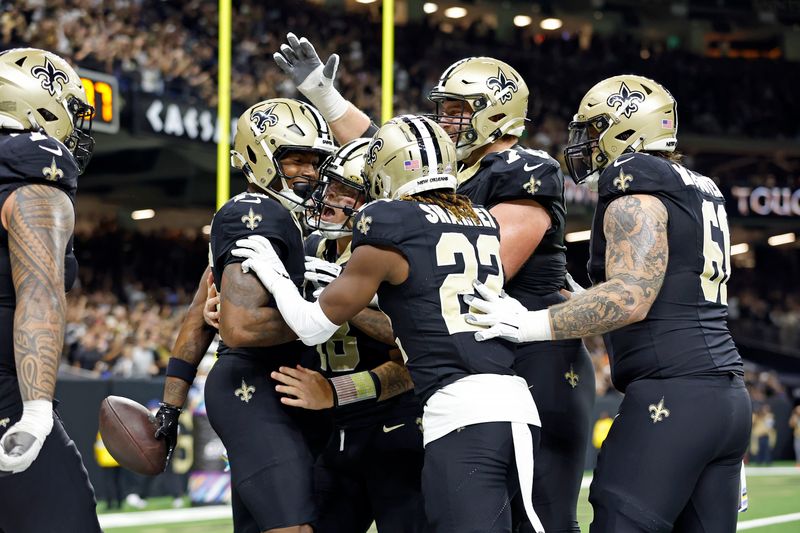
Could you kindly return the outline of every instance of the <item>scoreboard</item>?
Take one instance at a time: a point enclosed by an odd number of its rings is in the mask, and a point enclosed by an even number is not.
[[[120,102],[119,87],[116,77],[86,69],[78,68],[77,71],[81,79],[87,98],[88,103],[94,107],[95,113],[92,125],[93,131],[109,133],[117,133],[119,129],[119,116]]]

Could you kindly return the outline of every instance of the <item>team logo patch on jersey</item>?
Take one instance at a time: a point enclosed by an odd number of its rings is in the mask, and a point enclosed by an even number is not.
[[[580,379],[579,375],[574,373],[573,367],[571,364],[569,372],[565,373],[564,377],[570,386],[574,389],[577,385]]]
[[[7,418],[0,419],[0,427],[7,427],[10,421],[10,418],[6,417]]]
[[[615,107],[615,108],[628,119],[634,112],[638,111],[638,104],[644,102],[645,96],[642,92],[634,90],[632,92],[623,81],[620,88],[619,93],[616,93],[609,96],[607,100],[607,105]]]
[[[52,181],[56,181],[64,176],[64,172],[56,166],[55,158],[53,158],[50,166],[42,168],[43,175],[47,180]]]
[[[369,231],[372,220],[372,216],[366,216],[361,218],[358,222],[356,227],[362,234],[366,235]]]
[[[498,72],[496,77],[489,77],[486,82],[487,87],[492,90],[502,104],[512,99],[514,93],[518,92],[518,85],[514,80],[507,78],[501,68],[498,68]]]
[[[267,125],[274,127],[278,124],[278,117],[274,112],[276,105],[264,111],[255,111],[249,116],[254,130],[260,133],[265,133]]]
[[[366,159],[366,163],[370,165],[374,165],[377,160],[377,154],[382,148],[385,142],[380,138],[375,138],[371,143],[368,148]]]
[[[245,224],[248,229],[253,230],[258,227],[259,224],[263,219],[262,215],[254,213],[253,209],[251,207],[248,214],[241,217],[241,221]]]
[[[665,406],[664,401],[664,397],[662,397],[658,404],[653,404],[649,405],[650,417],[654,424],[662,421],[670,416],[670,412]]]
[[[633,179],[633,176],[629,174],[625,174],[621,168],[619,176],[614,179],[612,183],[615,187],[622,192],[624,192],[630,187],[630,183]]]
[[[530,194],[533,195],[537,194],[542,184],[541,180],[535,178],[532,175],[528,182],[523,185],[523,189]]]
[[[239,398],[242,402],[247,403],[251,400],[256,390],[254,386],[246,384],[245,380],[242,377],[241,387],[234,391],[235,396]]]
[[[48,91],[52,97],[63,90],[63,84],[69,81],[68,75],[63,71],[57,69],[52,63],[48,57],[45,57],[45,64],[33,67],[31,70],[32,75],[40,79],[42,88]]]

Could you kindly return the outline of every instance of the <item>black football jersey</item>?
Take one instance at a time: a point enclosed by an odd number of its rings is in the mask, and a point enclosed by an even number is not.
[[[499,233],[496,222],[485,208],[475,208],[481,220],[481,224],[455,219],[445,210],[435,205],[411,201],[376,201],[364,207],[356,217],[352,249],[362,245],[394,248],[405,257],[409,265],[409,278],[398,286],[383,282],[378,291],[380,307],[390,318],[397,344],[401,349],[418,395],[423,403],[438,389],[468,375],[483,373],[513,375],[514,352],[510,344],[504,341],[476,342],[474,332],[479,329],[466,323],[463,317],[469,310],[463,299],[464,295],[473,293],[472,282],[476,278],[499,292],[504,280],[499,257]]]
[[[506,292],[532,310],[542,309],[564,299],[557,293],[565,284],[566,262],[564,239],[565,220],[564,177],[558,163],[545,152],[527,149],[517,145],[507,150],[488,154],[472,168],[461,170],[459,174],[460,183],[457,192],[470,198],[474,204],[491,208],[500,203],[515,200],[534,200],[543,206],[550,214],[551,226],[534,252],[505,287]]]
[[[316,347],[319,357],[319,371],[328,378],[372,369],[392,359],[389,352],[396,348],[374,339],[352,324],[344,323],[328,341]],[[385,420],[398,418],[408,414],[416,414],[421,410],[414,392],[410,391],[382,402],[359,402],[337,408],[334,412],[335,424],[340,427],[349,427],[369,425]],[[305,240],[306,255],[317,257],[344,267],[351,256],[350,244],[337,258],[336,240],[327,240],[317,233],[313,233]]]
[[[61,142],[42,133],[36,132],[0,134],[0,209],[14,190],[28,184],[45,184],[64,190],[73,202],[77,187],[78,167],[71,153]],[[14,357],[13,334],[13,320],[16,303],[15,291],[12,281],[7,232],[0,224],[0,420],[8,413],[21,408],[21,398],[19,394]],[[77,276],[77,261],[74,257],[71,238],[65,256],[65,290],[71,288]]]
[[[668,213],[668,240],[669,252],[667,270],[660,292],[644,320],[607,334],[605,338],[612,365],[612,376],[615,387],[622,392],[631,381],[642,378],[661,378],[742,371],[742,363],[727,326],[727,282],[731,272],[730,251],[730,237],[724,199],[719,189],[712,180],[665,159],[642,153],[621,156],[602,172],[599,183],[599,200],[593,223],[589,270],[593,283],[605,282],[605,261],[606,241],[603,231],[603,220],[608,204],[623,195],[644,194],[655,196],[664,204]]]
[[[233,197],[214,216],[211,227],[209,260],[217,287],[221,293],[225,290],[222,277],[225,267],[231,263],[242,263],[244,259],[231,255],[231,251],[236,247],[236,241],[254,235],[260,235],[268,238],[284,265],[293,282],[300,288],[304,278],[304,263],[302,233],[298,222],[280,203],[264,194],[246,192]],[[218,350],[218,356],[233,354],[246,357],[263,358],[273,363],[275,368],[282,365],[294,366],[307,351],[306,347],[299,341],[264,348],[232,348],[227,346],[222,338]],[[270,300],[268,307],[276,307],[274,300]]]

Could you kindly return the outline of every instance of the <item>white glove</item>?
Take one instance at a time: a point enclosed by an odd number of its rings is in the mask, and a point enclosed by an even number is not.
[[[313,46],[305,37],[298,39],[296,35],[291,32],[287,34],[287,44],[281,45],[280,51],[272,55],[280,70],[290,76],[300,92],[320,111],[326,120],[334,121],[344,115],[348,108],[348,103],[333,86],[334,81],[340,57],[336,54],[331,54],[324,66]]]
[[[305,256],[305,272],[304,276],[306,280],[310,281],[316,289],[324,288],[341,274],[342,267],[340,265],[323,260],[315,257]]]
[[[565,277],[567,286],[570,292],[571,292],[575,295],[579,295],[587,290],[575,281],[569,272],[567,272]]]
[[[52,401],[46,400],[33,400],[23,402],[23,414],[19,421],[10,428],[0,440],[0,472],[7,473],[19,473],[25,471],[37,458],[46,438],[52,430],[53,424],[53,414]]]
[[[271,294],[275,293],[277,288],[288,283],[295,288],[283,264],[268,239],[260,235],[253,235],[247,238],[236,241],[236,247],[230,254],[246,259],[241,266],[243,272],[247,273],[251,270],[255,273],[263,285]]]
[[[526,309],[520,302],[504,293],[497,295],[477,280],[472,283],[480,298],[469,295],[465,296],[465,302],[484,314],[469,313],[465,318],[466,322],[472,325],[488,327],[488,329],[475,332],[474,336],[477,341],[483,341],[497,337],[517,343],[524,342],[551,340],[551,331],[549,317],[549,313],[547,309],[531,312]]]

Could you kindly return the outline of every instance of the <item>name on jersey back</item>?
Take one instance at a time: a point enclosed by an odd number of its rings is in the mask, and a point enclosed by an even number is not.
[[[464,219],[453,216],[449,211],[444,209],[437,205],[431,204],[419,204],[418,207],[424,211],[426,220],[433,224],[443,223],[448,224],[453,224],[465,226],[481,226],[491,228],[498,228],[493,218],[485,208],[473,207],[478,217],[479,223],[469,218]]]

